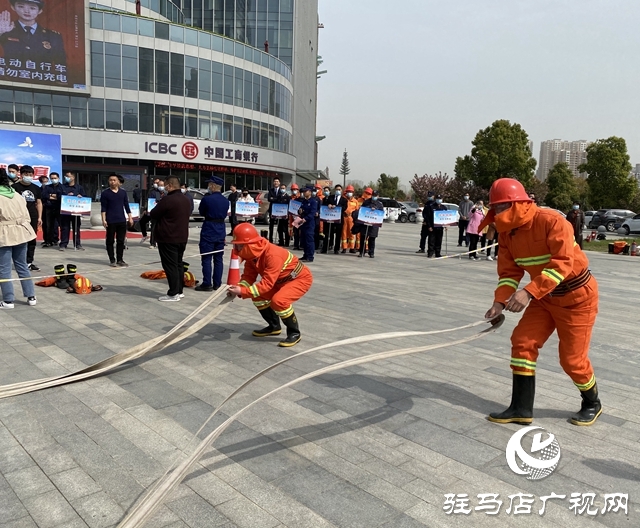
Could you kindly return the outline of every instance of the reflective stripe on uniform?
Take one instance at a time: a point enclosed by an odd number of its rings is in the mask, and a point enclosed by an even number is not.
[[[515,367],[523,368],[535,371],[536,369],[536,362],[527,360],[523,358],[511,358],[510,366]]]
[[[596,384],[595,375],[592,375],[591,379],[585,384],[579,384],[575,382],[573,383],[582,391],[586,391],[590,389]]]
[[[259,295],[259,293],[257,288],[255,285],[251,285],[250,287],[249,285],[249,290],[253,297],[258,297]]]
[[[254,300],[253,303],[258,309],[262,309],[268,307],[271,303],[271,301],[270,300],[266,300],[258,301]]]
[[[289,307],[281,311],[275,311],[276,314],[282,318],[286,318],[290,316],[294,313],[294,310],[292,305],[289,306]]]
[[[288,254],[288,256],[281,270],[282,271],[284,271],[291,262],[293,260],[294,256],[290,251]]]
[[[250,284],[247,282],[243,280],[238,283],[238,286],[243,286],[247,288],[250,288]]]
[[[519,283],[519,282],[513,279],[507,278],[502,278],[504,279],[500,279],[498,283],[498,287],[505,286],[509,286],[517,290]]]
[[[558,284],[560,284],[564,279],[564,277],[559,273],[556,270],[550,269],[545,268],[541,273],[551,279]]]
[[[543,265],[551,261],[551,254],[547,254],[545,255],[522,258],[515,258],[514,260],[517,265],[521,267]]]

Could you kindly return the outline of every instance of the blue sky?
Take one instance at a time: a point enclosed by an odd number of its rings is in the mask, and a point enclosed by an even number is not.
[[[538,158],[540,142],[547,139],[594,140],[615,135],[626,138],[632,164],[640,163],[640,78],[637,55],[640,42],[640,2],[612,0],[452,0],[448,2],[428,0],[403,0],[399,2],[376,0],[320,0],[319,13],[321,22],[319,51],[328,72],[319,79],[317,134],[328,136],[319,145],[318,168],[329,167],[331,178],[337,179],[343,149],[348,148],[352,179],[375,180],[381,172],[391,173],[407,183],[415,173],[452,172],[456,156],[469,153],[476,132],[500,118],[521,124],[534,144],[534,157]]]

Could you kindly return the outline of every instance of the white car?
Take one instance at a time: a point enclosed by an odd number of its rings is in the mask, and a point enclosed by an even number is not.
[[[621,228],[625,230],[627,235],[640,233],[640,214],[639,214],[625,220],[622,225]]]
[[[396,222],[400,216],[403,210],[401,204],[394,199],[382,197],[381,196],[380,201],[384,207],[384,220],[391,223]]]

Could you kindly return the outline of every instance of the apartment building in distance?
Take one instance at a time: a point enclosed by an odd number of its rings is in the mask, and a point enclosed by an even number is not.
[[[578,166],[586,162],[586,149],[592,142],[585,140],[569,141],[558,139],[542,141],[541,145],[536,176],[540,181],[545,181],[551,169],[559,162],[565,162],[568,166],[575,176],[586,177],[586,173],[579,173]]]

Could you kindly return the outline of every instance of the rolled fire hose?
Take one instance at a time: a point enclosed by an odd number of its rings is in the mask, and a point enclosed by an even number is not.
[[[190,455],[172,471],[167,473],[157,481],[145,496],[135,505],[118,525],[118,528],[139,528],[147,522],[162,504],[166,498],[188,474],[217,438],[243,413],[258,403],[283,390],[303,381],[331,372],[358,365],[385,359],[448,347],[473,341],[496,331],[503,323],[505,319],[503,314],[491,321],[491,327],[468,337],[446,343],[392,350],[346,360],[311,372],[286,383],[251,402],[231,416],[199,443],[194,452]],[[226,401],[249,383],[278,365],[312,351],[309,350],[285,359],[265,369],[235,390],[214,412],[218,411]],[[489,322],[485,320],[449,330],[421,333],[423,334],[452,332]],[[352,344],[366,342],[375,336],[364,336],[360,338],[353,338],[339,342],[344,345],[347,341]],[[419,332],[395,332],[395,337],[414,335],[419,335]],[[317,350],[336,346],[335,342],[312,350]],[[386,335],[388,339],[390,334],[377,334]]]

